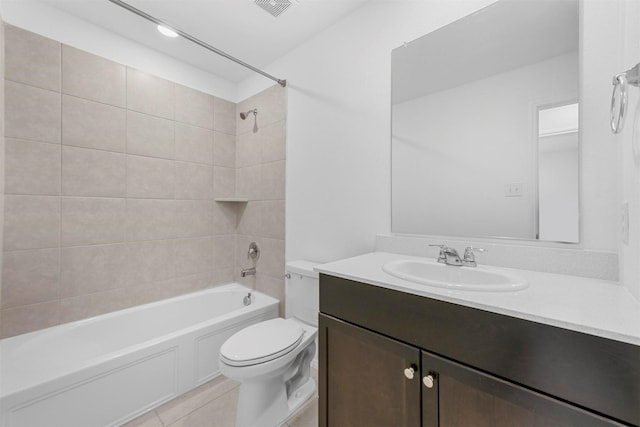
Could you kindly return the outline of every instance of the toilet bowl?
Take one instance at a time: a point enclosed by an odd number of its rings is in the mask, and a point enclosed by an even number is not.
[[[294,301],[287,300],[288,318],[278,318],[256,323],[236,333],[226,340],[220,348],[219,363],[221,374],[240,383],[236,420],[236,427],[270,427],[280,425],[308,399],[316,394],[316,383],[310,376],[310,367],[316,351],[318,296],[317,275],[313,270],[314,263],[306,261],[298,261],[287,264],[288,281],[287,289]],[[296,286],[299,292],[289,292],[289,286]]]

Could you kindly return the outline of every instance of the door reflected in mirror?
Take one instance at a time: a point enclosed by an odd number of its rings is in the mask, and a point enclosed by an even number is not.
[[[502,0],[392,51],[392,232],[439,236],[492,237],[569,242],[579,242],[579,147],[577,117],[579,90],[579,0]],[[568,125],[552,121],[575,112],[571,130],[553,130],[553,126]]]
[[[577,102],[565,105],[538,108],[538,236],[540,240],[564,242],[579,242],[579,141],[578,137],[579,107]]]

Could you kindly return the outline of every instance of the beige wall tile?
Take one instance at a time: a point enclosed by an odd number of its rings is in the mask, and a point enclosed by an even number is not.
[[[173,259],[174,255],[174,245],[172,240],[164,240],[162,241],[151,241],[128,243],[127,248],[128,282],[132,285],[138,285],[169,280],[175,276],[174,263]]]
[[[38,303],[55,300],[58,298],[60,288],[59,273],[59,249],[45,249],[43,250],[9,252],[3,253],[2,280],[2,308],[7,308]]]
[[[2,310],[0,324],[2,325],[1,338],[5,338],[37,330],[53,326],[59,323],[59,300],[11,308]]]
[[[276,200],[274,201],[266,201],[260,202],[260,207],[261,211],[260,218],[261,222],[259,228],[259,234],[265,237],[283,240],[285,239],[285,200]]]
[[[175,159],[178,160],[213,165],[213,160],[214,140],[213,131],[199,127],[176,122],[175,125]]]
[[[114,289],[115,290],[101,291],[64,298],[60,300],[60,321],[63,323],[75,321],[130,307],[134,305],[142,303],[137,297],[137,295],[132,294],[131,289],[124,288]]]
[[[236,118],[238,117],[236,113],[236,105],[229,101],[214,96],[214,130],[231,135],[236,135]]]
[[[232,234],[236,232],[237,222],[237,210],[236,203],[214,202],[213,207],[213,231],[214,235]]]
[[[174,162],[169,160],[138,156],[127,155],[127,196],[135,198],[174,198],[175,177]]]
[[[269,200],[278,200],[285,199],[285,170],[286,166],[285,161],[275,161],[277,162],[266,163],[262,165],[261,175],[262,191],[262,199]]]
[[[126,195],[126,167],[124,154],[88,149],[63,146],[62,151],[62,194],[69,196],[121,197]]]
[[[55,248],[59,246],[60,208],[60,197],[48,196],[37,196],[5,195],[4,225],[4,250],[18,250],[48,248]]]
[[[212,271],[207,271],[205,272],[191,275],[176,277],[175,282],[175,295],[179,294],[183,294],[188,292],[192,292],[204,289],[210,287],[212,283]]]
[[[54,195],[60,195],[61,155],[61,145],[8,139],[5,142],[5,192],[9,194]]]
[[[247,197],[251,200],[257,200],[261,198],[263,185],[261,180],[263,179],[262,172],[263,165],[245,167],[236,169],[236,196],[241,197]]]
[[[169,159],[174,159],[174,122],[164,119],[134,112],[128,110],[127,115],[127,152],[130,154],[136,154]]]
[[[213,251],[213,267],[217,270],[231,268],[235,267],[235,252],[236,254],[235,245],[236,243],[234,234],[214,236],[212,245]]]
[[[244,133],[238,136],[236,140],[236,164],[238,168],[256,165],[261,163],[263,137],[262,133]]]
[[[258,273],[256,280],[256,288],[257,290],[275,298],[280,301],[279,310],[281,315],[283,315],[285,311],[285,305],[284,307],[285,297],[285,282],[284,278],[276,278],[260,273]]]
[[[193,163],[181,162],[175,162],[176,180],[175,195],[177,199],[213,199],[213,166]]]
[[[263,260],[262,261],[263,255],[262,251],[263,249],[262,238],[258,237],[239,234],[236,234],[235,259],[237,273],[239,276],[240,269],[252,267],[255,267],[261,271]],[[258,246],[261,252],[258,260],[253,260],[249,258],[248,253],[249,247],[252,242],[255,242]]]
[[[262,158],[261,162],[265,163],[286,159],[286,121],[283,120],[267,126],[261,129]]]
[[[124,152],[126,139],[126,113],[124,109],[63,94],[62,101],[62,143],[65,145],[119,152]]]
[[[126,244],[115,244],[111,245],[83,246],[61,249],[61,297],[64,298],[109,290],[126,286],[127,279],[127,257]]]
[[[236,176],[235,169],[233,168],[214,166],[213,191],[214,197],[231,197],[235,196],[235,182]]]
[[[126,83],[125,66],[87,52],[63,44],[62,49],[62,89],[63,93],[120,107],[125,107]]]
[[[0,324],[0,331],[26,331],[65,321],[75,320],[234,280],[240,265],[247,268],[253,262],[245,260],[249,241],[257,240],[263,252],[257,277],[249,277],[245,282],[277,294],[281,288],[284,265],[284,216],[285,98],[279,86],[249,99],[237,110],[236,105],[52,41],[16,29],[22,39],[7,48],[8,55],[25,56],[16,60],[14,71],[42,61],[41,69],[23,72],[11,71],[13,78],[37,87],[7,81],[7,134],[15,138],[7,143],[6,189],[22,195],[6,196],[5,240],[5,293],[1,321],[26,321],[26,326]],[[236,146],[237,112],[258,107],[259,133],[252,134],[253,116],[243,122],[242,147]],[[38,87],[54,88],[54,71],[43,69],[55,62],[53,46],[58,46],[58,91],[61,83],[63,96]],[[212,197],[250,196],[251,204],[216,203]],[[20,45],[34,45],[30,52],[9,51]],[[239,164],[248,166],[236,170],[236,156],[240,156]],[[21,193],[44,194],[36,198]]]
[[[127,67],[127,108],[131,110],[169,119],[174,119],[174,96],[175,84],[161,78]]]
[[[213,202],[209,200],[175,200],[176,212],[176,237],[198,237],[211,236],[213,232]]]
[[[211,130],[213,129],[214,113],[214,97],[199,91],[180,85],[175,85],[175,120],[184,123],[197,126]]]
[[[235,155],[236,147],[236,136],[215,131],[214,134],[213,157],[213,164],[219,166],[229,167],[233,168],[236,167],[236,153]]]
[[[262,211],[261,206],[262,202],[254,201],[249,201],[249,202],[238,207],[238,224],[237,231],[239,234],[250,235],[260,235],[261,233],[260,227],[262,223],[261,218]]]
[[[279,278],[284,277],[285,271],[285,245],[284,240],[280,240],[265,238],[261,239],[262,245],[261,247],[262,251],[260,261],[261,259],[261,273],[272,277]]]
[[[231,283],[235,281],[235,267],[228,267],[230,268],[217,269],[213,271],[212,276],[211,282],[211,286],[216,286]]]
[[[254,123],[257,123],[259,129],[262,124],[262,112],[263,108],[257,104],[256,97],[254,96],[236,105],[236,112],[235,116],[237,117],[236,124],[236,130],[235,134],[239,136],[243,134],[253,132]],[[258,109],[258,113],[255,117],[252,113],[244,120],[241,119],[239,115],[242,112],[247,112],[254,109]]]
[[[62,197],[61,244],[64,247],[125,242],[126,199],[102,198]]]
[[[59,92],[61,88],[61,43],[11,25],[5,25],[5,78],[9,80]]]
[[[126,233],[128,241],[155,240],[171,239],[176,236],[176,202],[172,200],[136,199],[127,199],[127,206]]]
[[[5,80],[5,136],[43,142],[60,143],[61,123],[61,94],[50,91]]]
[[[209,272],[212,271],[213,264],[212,261],[212,240],[210,236],[203,238],[181,239],[175,241],[174,250],[175,273],[177,277]]]

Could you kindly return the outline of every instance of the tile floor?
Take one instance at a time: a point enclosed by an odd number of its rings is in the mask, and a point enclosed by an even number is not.
[[[164,404],[129,422],[121,427],[234,427],[238,392],[238,383],[220,376],[186,394]],[[318,425],[318,399],[315,397],[307,402],[282,425],[282,427],[314,427]],[[312,368],[312,375],[317,382],[317,371]]]

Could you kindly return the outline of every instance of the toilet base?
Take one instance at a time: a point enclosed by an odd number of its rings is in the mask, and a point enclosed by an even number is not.
[[[293,395],[289,397],[288,401],[289,411],[288,415],[281,421],[284,421],[302,406],[306,402],[315,395],[316,389],[316,385],[315,381],[310,377],[307,382],[298,389]]]
[[[236,421],[236,427],[274,427],[279,426],[307,401],[311,397],[315,394],[316,388],[316,383],[312,378],[308,378],[308,380],[301,386],[287,399],[284,385],[276,392],[271,388],[270,393],[265,393],[266,389],[270,385],[263,383],[254,384],[246,383],[242,383],[240,387],[240,394],[238,402]],[[243,408],[243,403],[248,404]]]

